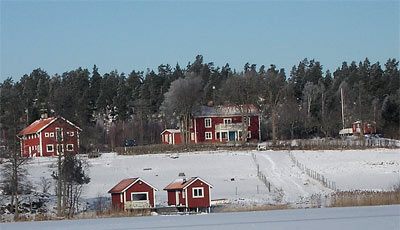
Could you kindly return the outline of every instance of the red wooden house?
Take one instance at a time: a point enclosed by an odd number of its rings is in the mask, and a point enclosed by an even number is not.
[[[168,197],[168,206],[174,206],[181,209],[197,209],[195,210],[204,209],[210,211],[211,201],[211,191],[210,189],[214,187],[204,180],[198,177],[193,177],[188,180],[184,179],[178,179],[173,182],[163,189],[167,191]]]
[[[60,151],[67,153],[74,154],[78,153],[79,147],[79,133],[83,130],[64,118],[60,117],[52,117],[48,118],[44,117],[38,120],[37,120],[17,134],[18,138],[20,139],[21,151],[21,156],[25,157],[44,156],[49,156],[58,155]]]
[[[129,178],[123,180],[113,187],[113,188],[107,192],[111,194],[112,202],[112,206],[117,209],[124,210],[136,209],[151,208],[155,208],[155,192],[158,189],[151,185],[140,178]]]
[[[179,129],[165,129],[161,134],[162,143],[167,144],[171,144],[175,145],[176,144],[180,144],[182,143],[180,131]]]
[[[247,116],[242,116],[241,112],[234,106],[220,106],[212,107],[202,106],[198,107],[193,111],[192,116],[189,122],[190,132],[190,143],[213,142],[242,141],[243,130],[247,128],[248,134],[248,140],[255,140],[259,141],[261,136],[260,131],[260,114],[258,110],[255,106],[251,105],[247,108]],[[162,143],[169,144],[178,144],[182,142],[179,137],[179,142],[176,141],[178,136],[180,137],[180,134],[179,130],[175,130],[175,142],[169,140],[171,139],[165,136],[166,133],[171,134],[167,129],[162,132]],[[247,119],[243,125],[242,120],[243,118]]]

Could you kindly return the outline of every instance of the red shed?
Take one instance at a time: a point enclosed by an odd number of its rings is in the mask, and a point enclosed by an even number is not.
[[[174,145],[176,144],[180,144],[182,143],[181,138],[180,130],[178,129],[165,129],[161,134],[162,143],[165,144],[170,144]]]
[[[132,209],[155,208],[155,191],[159,190],[147,182],[140,178],[129,178],[123,180],[113,187],[113,188],[107,192],[111,193],[112,205],[114,208],[126,210]]]
[[[213,186],[204,180],[199,177],[193,177],[188,180],[184,179],[178,179],[173,182],[163,189],[167,191],[168,197],[168,205],[172,206],[176,206],[177,208],[192,209],[197,209],[195,210],[204,209],[210,211],[211,201],[211,189]]]
[[[79,133],[83,130],[63,117],[54,117],[46,118],[45,115],[42,119],[37,120],[20,132],[17,135],[20,140],[21,148],[21,156],[25,157],[42,156],[49,156],[58,155],[60,151],[67,153],[74,154],[78,153],[79,147]],[[57,135],[61,135],[60,139]]]

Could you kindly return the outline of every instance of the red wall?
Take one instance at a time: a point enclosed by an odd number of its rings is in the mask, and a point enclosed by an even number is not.
[[[128,189],[125,191],[126,201],[131,201],[131,193],[136,192],[148,192],[148,197],[150,205],[153,207],[155,206],[154,197],[154,192],[153,188],[146,184],[140,181],[138,181],[132,186]]]
[[[182,143],[181,138],[181,137],[180,133],[176,133],[172,134],[170,132],[166,132],[162,134],[162,135],[164,139],[165,140],[161,139],[161,140],[163,144],[169,144],[169,134],[171,134],[171,138],[173,138],[172,135],[174,135],[175,141],[174,139],[175,143],[173,144],[180,144]],[[167,137],[168,136],[168,141],[166,141],[167,139],[166,139]],[[172,139],[171,142],[172,144]]]
[[[208,185],[199,180],[197,180],[187,188],[188,199],[188,203],[187,207],[190,208],[210,207],[210,193],[209,189],[210,189]],[[203,187],[204,189],[204,197],[202,198],[193,198],[192,189],[192,188],[196,187]]]
[[[26,139],[22,139],[21,143],[21,148],[22,156],[25,157],[35,156],[39,156],[40,142],[39,135],[34,134],[30,134],[26,136]],[[31,148],[31,151],[29,151],[29,148]]]
[[[78,153],[79,148],[78,143],[78,129],[64,121],[65,120],[58,119],[41,132],[42,138],[42,144],[43,156],[48,156],[57,155],[57,147],[56,132],[56,128],[60,128],[64,129],[65,127],[64,134],[64,144],[65,142],[64,151],[65,153],[74,154]],[[49,144],[53,144],[54,148],[54,152],[47,152],[47,148],[46,145]],[[67,151],[66,145],[68,144],[73,144],[74,146],[74,150],[72,151]],[[45,133],[54,133],[54,137],[45,137]],[[73,132],[74,134],[73,136],[67,135],[66,132]],[[59,122],[62,121],[62,123]]]
[[[113,208],[117,209],[118,210],[122,210],[123,208],[123,202],[121,202],[120,193],[112,193],[111,196],[112,200],[112,204]]]

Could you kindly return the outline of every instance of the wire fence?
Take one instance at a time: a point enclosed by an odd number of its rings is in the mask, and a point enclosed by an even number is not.
[[[289,156],[290,156],[292,162],[302,171],[307,175],[315,180],[319,181],[324,187],[331,189],[335,191],[339,191],[337,187],[336,182],[333,181],[328,179],[327,177],[320,173],[307,167],[296,159],[293,153],[289,152]]]
[[[260,166],[258,162],[257,161],[257,157],[255,153],[252,153],[252,157],[257,167],[257,175],[260,181],[262,181],[264,185],[265,185],[268,190],[268,192],[271,192],[271,184],[267,179],[267,178],[262,172],[260,169]]]

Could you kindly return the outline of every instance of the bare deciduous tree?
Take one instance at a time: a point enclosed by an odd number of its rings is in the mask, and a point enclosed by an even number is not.
[[[162,111],[167,115],[178,116],[180,123],[180,128],[182,143],[188,144],[190,140],[190,136],[189,123],[191,114],[194,107],[197,103],[201,97],[202,83],[201,77],[193,73],[186,73],[184,78],[180,78],[172,82],[169,91],[164,95],[165,99],[161,107]]]

